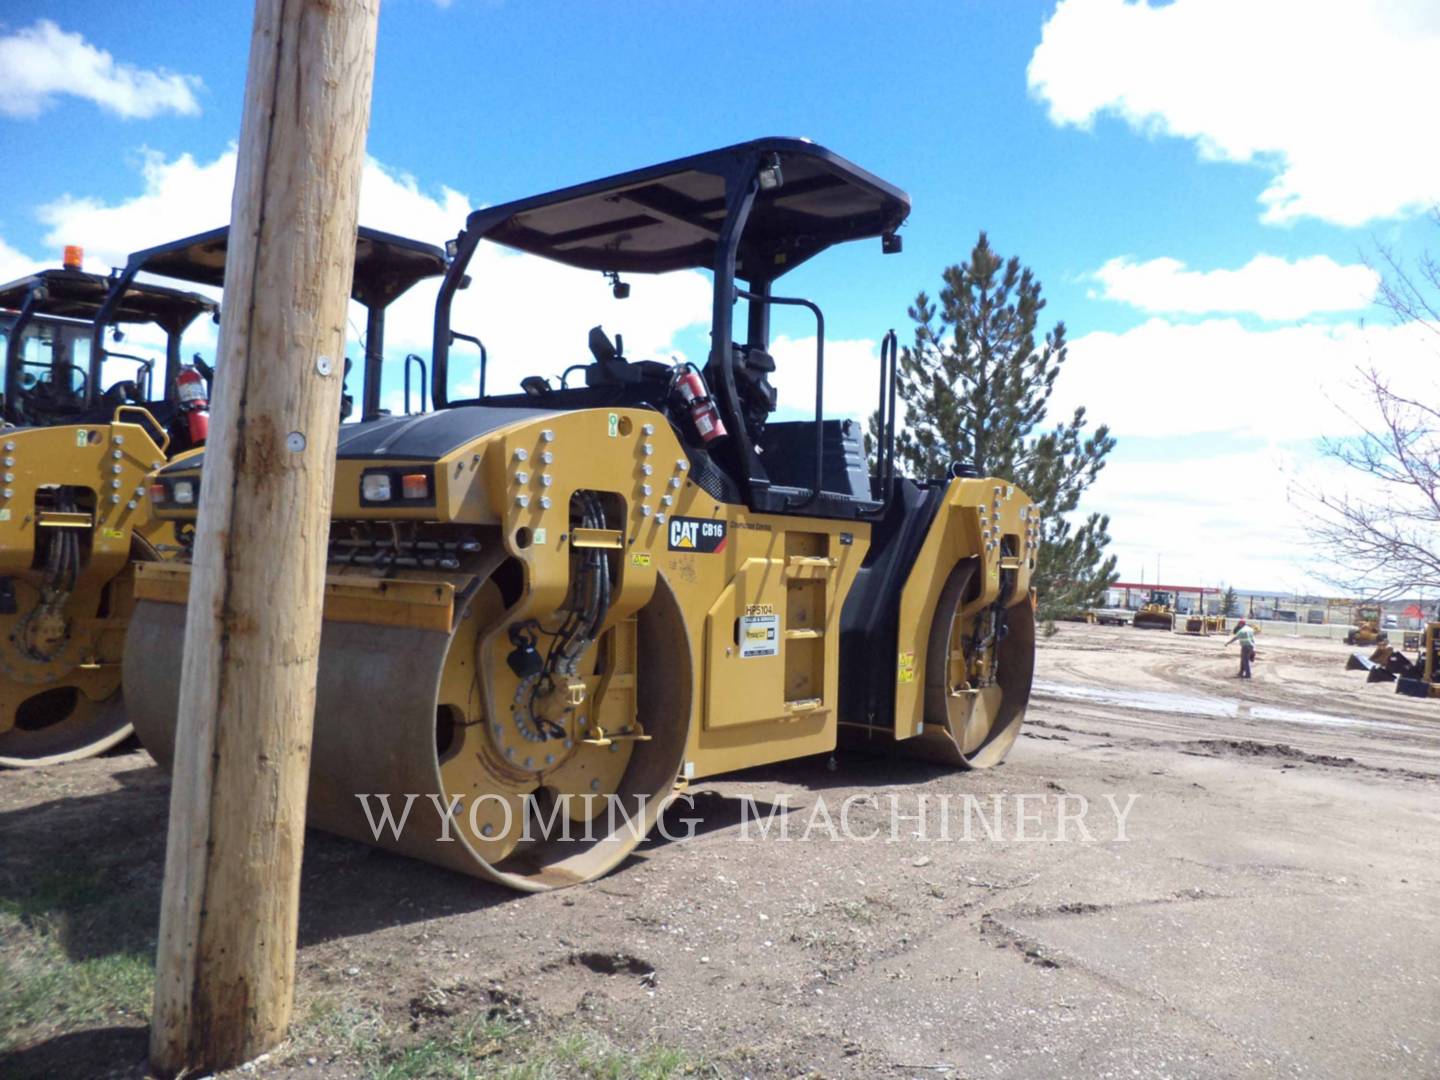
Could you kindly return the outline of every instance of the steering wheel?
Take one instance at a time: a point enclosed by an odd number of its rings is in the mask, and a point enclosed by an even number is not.
[[[22,382],[22,392],[26,412],[36,419],[48,416],[72,415],[80,409],[87,383],[85,373],[70,363],[55,363],[49,370],[26,386]],[[77,390],[74,385],[74,375],[78,370],[81,377],[81,388]]]
[[[88,374],[72,363],[60,362],[51,366],[50,380],[57,395],[63,394],[73,397],[84,398],[88,391]],[[80,376],[80,383],[77,389],[74,382],[76,374]],[[63,374],[65,380],[62,391],[60,378]]]
[[[40,390],[56,402],[77,397],[85,397],[89,389],[89,376],[82,369],[67,361],[61,360],[50,365],[49,377],[41,376],[32,389]],[[79,376],[82,383],[75,387],[75,376]]]

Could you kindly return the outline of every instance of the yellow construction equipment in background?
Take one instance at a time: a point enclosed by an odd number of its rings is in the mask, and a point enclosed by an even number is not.
[[[0,489],[0,766],[38,766],[89,757],[121,742],[131,731],[117,697],[124,628],[131,604],[132,562],[155,560],[174,539],[170,523],[150,522],[144,508],[145,478],[173,448],[190,445],[191,416],[203,415],[203,394],[181,405],[180,386],[202,384],[199,372],[180,363],[181,335],[201,315],[215,313],[215,304],[204,296],[148,285],[120,289],[107,307],[112,281],[81,270],[79,249],[70,248],[62,269],[44,270],[0,287],[0,338],[5,350],[3,479]],[[165,333],[164,357],[118,352],[104,344],[148,324]],[[115,363],[134,364],[134,378],[116,378]],[[158,390],[152,388],[157,358],[164,363]]]
[[[1388,636],[1381,627],[1382,609],[1379,605],[1356,605],[1352,611],[1351,620],[1356,626],[1346,635],[1345,644],[1355,646],[1369,646],[1388,641]]]
[[[225,228],[133,254],[110,278],[82,272],[76,265],[36,274],[0,288],[0,309],[13,309],[0,322],[6,348],[5,421],[12,426],[0,431],[5,481],[0,491],[0,766],[38,766],[93,756],[125,739],[132,728],[118,697],[121,655],[131,605],[132,565],[173,556],[189,538],[148,513],[146,476],[167,460],[182,460],[203,444],[208,425],[209,368],[197,357],[194,365],[181,364],[181,335],[202,314],[217,315],[216,303],[203,295],[135,281],[141,271],[216,287],[224,281]],[[444,272],[445,254],[438,248],[362,228],[357,245],[354,296],[369,309],[366,376],[373,374],[377,400],[384,306],[417,281]],[[153,324],[166,334],[163,374],[155,381],[156,359],[107,345],[142,324]],[[136,364],[134,379],[119,379],[100,392],[115,363]]]
[[[1135,628],[1172,630],[1174,623],[1173,595],[1169,592],[1160,590],[1151,590],[1147,602],[1135,613],[1133,624]]]
[[[824,418],[824,315],[812,301],[773,294],[771,285],[790,269],[844,241],[878,237],[893,252],[910,205],[904,193],[817,145],[779,138],[731,147],[472,213],[460,235],[437,302],[430,415],[363,422],[340,431],[310,786],[310,823],[527,891],[590,880],[622,861],[679,788],[698,777],[831,751],[840,739],[878,750],[913,753],[960,768],[999,764],[1018,736],[1034,673],[1034,610],[1030,584],[1041,525],[1028,497],[1003,479],[978,477],[959,464],[946,476],[915,481],[895,474],[896,336],[885,334],[877,377],[882,434],[871,474],[856,421]],[[451,300],[484,240],[609,276],[617,300],[630,291],[618,276],[705,268],[713,271],[712,351],[707,365],[626,358],[622,341],[594,328],[588,342],[593,361],[554,378],[526,376],[518,393],[486,393],[483,351],[477,396],[456,400],[450,353],[451,336]],[[125,663],[126,696],[144,744],[164,762],[173,754],[188,565],[143,566]],[[816,394],[814,419],[776,421],[769,313],[782,304],[816,318]],[[191,520],[203,459],[170,465],[157,476],[159,513],[172,520]],[[417,810],[404,828],[374,828],[382,798]],[[746,302],[742,335],[733,332],[738,302]]]
[[[1364,670],[1368,672],[1367,682],[1395,681],[1397,693],[1418,697],[1440,697],[1440,622],[1430,622],[1421,633],[1418,655],[1413,661],[1383,639],[1369,658],[1353,653],[1346,665],[1348,670]]]

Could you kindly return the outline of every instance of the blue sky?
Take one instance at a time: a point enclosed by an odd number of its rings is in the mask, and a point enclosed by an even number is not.
[[[1342,430],[1348,371],[1369,358],[1414,369],[1415,337],[1373,308],[1374,276],[1362,264],[1381,242],[1412,258],[1438,236],[1422,211],[1440,199],[1440,135],[1427,81],[1440,61],[1440,18],[1425,0],[1333,6],[1229,0],[1012,2],[699,4],[387,0],[382,10],[362,220],[439,242],[462,225],[463,210],[765,134],[807,135],[908,190],[914,202],[903,255],[882,258],[876,244],[852,245],[797,271],[788,286],[822,302],[833,342],[832,407],[858,413],[869,399],[874,344],[889,325],[909,336],[904,308],[987,229],[996,248],[1033,266],[1074,345],[1056,405],[1085,404],[1121,441],[1089,504],[1110,514],[1123,577],[1134,578],[1160,554],[1169,579],[1260,588],[1320,587],[1293,502],[1294,486],[1338,483],[1312,453],[1315,438]],[[9,278],[79,242],[101,268],[132,249],[220,223],[226,213],[249,38],[249,5],[145,2],[116,5],[36,2],[0,12],[0,276]],[[584,356],[584,327],[601,320],[656,356],[698,350],[704,313],[703,281],[637,282],[632,299],[616,307],[600,282],[495,256],[465,316],[523,370],[549,371]],[[782,394],[805,401],[808,327],[781,324]],[[395,348],[422,348],[428,296],[396,315]],[[512,331],[492,325],[499,312],[519,319]]]

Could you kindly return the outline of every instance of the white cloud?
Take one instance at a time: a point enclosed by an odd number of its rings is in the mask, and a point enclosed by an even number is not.
[[[102,269],[123,264],[130,253],[169,240],[211,229],[229,220],[236,156],[233,150],[206,164],[198,163],[188,152],[171,161],[155,151],[143,153],[140,166],[143,191],[138,195],[111,205],[94,196],[66,194],[38,209],[38,218],[49,229],[44,242],[57,253],[64,244],[77,244],[85,247],[88,270],[93,262]]]
[[[1078,404],[1086,404],[1093,419],[1107,421],[1119,435],[1161,436],[1232,432],[1261,438],[1306,439],[1349,429],[1336,407],[1355,368],[1373,361],[1386,370],[1412,372],[1435,367],[1435,352],[1422,330],[1415,326],[1303,325],[1251,332],[1231,318],[1179,325],[1157,317],[1123,333],[1095,332],[1070,342],[1068,363],[1056,386],[1051,415],[1065,415]]]
[[[36,268],[33,260],[0,238],[0,284],[14,280],[27,274]]]
[[[1103,112],[1117,115],[1138,131],[1195,140],[1203,160],[1255,163],[1274,173],[1260,197],[1266,223],[1288,223],[1307,216],[1347,226],[1408,214],[1440,200],[1440,119],[1434,105],[1434,73],[1440,66],[1440,8],[1430,0],[1351,0],[1345,3],[1314,3],[1307,0],[1179,0],[1163,5],[1123,0],[1062,0],[1046,25],[1028,68],[1029,89],[1047,105],[1054,124],[1087,127]]]
[[[1297,474],[1323,468],[1315,462],[1274,446],[1240,452],[1226,450],[1221,442],[1213,453],[1165,462],[1112,461],[1085,497],[1082,511],[1103,511],[1111,516],[1112,553],[1117,556],[1122,581],[1154,580],[1158,556],[1161,578],[1169,584],[1214,586],[1223,581],[1244,588],[1283,590],[1321,588],[1305,538],[1305,512],[1291,501],[1291,486]]]
[[[1407,391],[1423,401],[1440,397],[1434,341],[1420,326],[1301,326],[1249,331],[1232,319],[1216,319],[1183,326],[1156,318],[1124,333],[1091,333],[1074,340],[1050,413],[1063,416],[1077,404],[1087,404],[1092,420],[1108,422],[1121,447],[1086,496],[1081,510],[1107,512],[1123,579],[1135,581],[1143,564],[1151,581],[1157,554],[1168,583],[1213,585],[1222,580],[1247,588],[1327,590],[1320,576],[1329,569],[1305,541],[1306,510],[1294,500],[1295,486],[1340,493],[1361,480],[1315,453],[1313,439],[1353,434],[1357,423],[1373,423],[1372,407],[1356,389],[1356,367],[1373,364],[1403,381]]]
[[[873,339],[827,340],[825,349],[824,416],[834,419],[846,417],[866,422],[878,405],[879,389],[878,345]],[[777,390],[777,416],[782,419],[814,419],[816,339],[813,335],[796,339],[779,334],[771,341],[770,350],[778,369],[769,378]]]
[[[30,27],[0,38],[0,114],[24,118],[38,117],[60,95],[69,95],[92,101],[105,110],[124,118],[148,118],[167,112],[197,116],[201,110],[195,94],[202,82],[195,76],[144,70],[116,61],[111,54],[88,43],[80,33],[66,33],[50,20],[40,20]]]
[[[1353,311],[1370,305],[1379,287],[1379,274],[1361,264],[1341,265],[1324,255],[1292,260],[1259,254],[1237,270],[1193,271],[1174,258],[1157,258],[1139,263],[1124,257],[1109,260],[1092,275],[1103,286],[1102,299],[1124,302],[1149,313],[1207,314],[1245,312],[1273,321],[1297,320],[1316,313]]]

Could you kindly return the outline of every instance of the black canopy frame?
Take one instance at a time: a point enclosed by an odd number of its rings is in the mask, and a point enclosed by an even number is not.
[[[756,508],[790,511],[813,503],[820,484],[798,504],[789,493],[770,497],[770,483],[743,420],[732,345],[737,279],[747,282],[746,344],[752,349],[768,349],[772,282],[836,243],[879,236],[887,252],[899,249],[894,236],[909,214],[910,202],[906,193],[823,147],[803,139],[767,137],[472,212],[453,244],[454,256],[437,297],[431,373],[434,408],[449,404],[448,368],[453,294],[467,282],[466,269],[484,239],[575,267],[609,273],[661,273],[684,269],[711,269],[713,276],[710,370],[721,377],[715,391],[724,412],[747,501]],[[817,358],[817,383],[823,385],[823,344]],[[882,362],[882,414],[885,400],[886,365]],[[893,453],[893,444],[885,439],[881,453]]]
[[[351,296],[367,310],[361,417],[379,414],[386,308],[418,282],[445,273],[449,261],[445,251],[437,246],[360,225],[358,232]],[[114,287],[95,325],[93,353],[100,351],[106,318],[120,305],[123,292],[140,272],[194,283],[223,288],[229,227],[224,226],[134,253],[114,278]]]
[[[18,393],[24,332],[35,318],[67,319],[70,325],[85,325],[89,330],[92,345],[86,371],[84,407],[94,406],[98,400],[104,359],[103,325],[154,323],[167,334],[165,386],[169,387],[177,373],[182,333],[200,316],[216,313],[216,302],[199,294],[146,283],[129,283],[121,289],[114,278],[70,268],[43,270],[0,287],[0,307],[16,312],[9,326],[5,352],[5,412],[12,423],[19,419],[13,412]]]

